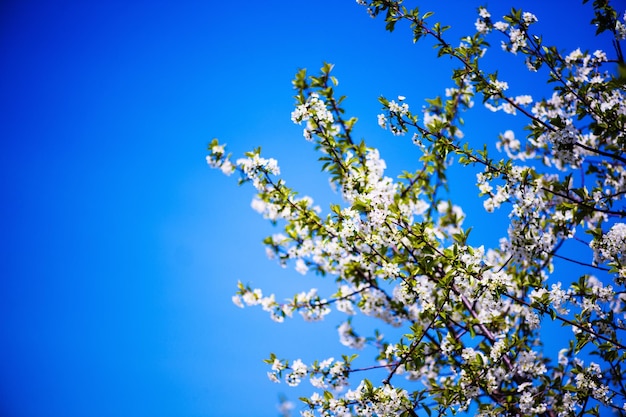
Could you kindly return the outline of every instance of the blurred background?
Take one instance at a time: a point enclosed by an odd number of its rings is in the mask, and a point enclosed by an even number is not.
[[[302,128],[289,121],[294,102],[291,78],[300,67],[315,73],[325,60],[334,64],[348,114],[360,117],[355,133],[380,149],[391,177],[417,167],[419,155],[408,137],[394,137],[377,127],[378,97],[404,95],[414,110],[449,86],[450,60],[436,60],[428,43],[413,45],[408,29],[401,24],[393,35],[385,31],[383,19],[372,20],[353,0],[238,1],[88,1],[3,0],[0,5],[0,180],[2,184],[0,270],[0,415],[9,417],[148,416],[276,416],[280,394],[292,401],[314,390],[306,381],[296,390],[269,381],[262,360],[274,352],[280,357],[311,361],[350,352],[338,343],[336,329],[342,318],[333,312],[324,323],[304,324],[300,318],[278,325],[259,309],[239,309],[230,302],[238,279],[284,298],[311,288],[330,289],[330,283],[309,274],[304,276],[267,260],[261,240],[276,230],[251,209],[252,188],[209,168],[205,163],[206,145],[217,136],[235,156],[262,145],[264,156],[277,158],[288,185],[313,198],[324,209],[340,198],[330,190],[311,144],[302,139]],[[568,1],[543,2],[528,0],[522,5],[537,15],[544,40],[568,51],[577,47],[595,48],[588,9]],[[493,245],[506,233],[506,211],[486,219],[470,174],[453,177],[452,197],[465,208],[477,242]],[[467,117],[466,136],[474,143],[492,145],[503,130],[521,128],[523,120],[478,109]],[[525,72],[521,58],[495,53],[491,69],[499,69],[514,94],[530,93],[537,98],[548,91],[541,78]],[[478,3],[457,0],[435,5],[440,19],[454,22],[453,39],[473,27]],[[509,10],[506,4],[490,10],[495,18]],[[367,350],[362,354],[366,364],[374,360]]]

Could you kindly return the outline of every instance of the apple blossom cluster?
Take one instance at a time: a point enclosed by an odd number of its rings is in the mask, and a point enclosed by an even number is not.
[[[411,10],[394,0],[357,1],[374,17],[384,16],[389,31],[402,20],[410,25],[415,43],[424,37],[434,40],[439,54],[458,64],[442,97],[428,98],[419,118],[400,95],[396,100],[379,99],[383,109],[377,124],[396,136],[409,133],[420,165],[395,179],[385,175],[387,164],[378,151],[353,137],[356,118],[348,118],[332,87],[339,85],[327,63],[316,76],[300,70],[295,77],[296,105],[291,117],[294,124],[306,123],[303,137],[314,143],[340,201],[325,212],[308,197],[299,197],[281,178],[277,162],[254,151],[233,163],[216,139],[209,146],[208,164],[228,175],[236,171],[257,189],[251,207],[283,229],[264,239],[268,256],[283,266],[290,265],[308,280],[318,274],[336,282],[336,292],[322,295],[315,287],[282,300],[240,281],[233,302],[238,306],[259,306],[278,322],[299,315],[306,321],[330,320],[342,314],[337,330],[338,342],[345,349],[373,353],[372,364],[360,369],[353,365],[356,355],[305,364],[302,360],[267,359],[269,380],[297,387],[307,378],[315,392],[302,400],[301,416],[407,416],[470,413],[481,416],[569,416],[610,412],[626,416],[626,366],[626,288],[626,204],[626,109],[623,82],[607,69],[612,60],[605,51],[585,52],[577,48],[565,56],[534,33],[537,16],[517,9],[496,21],[485,7],[479,7],[475,31],[457,42],[448,39],[447,27],[430,21],[432,14]],[[502,50],[522,57],[521,65],[556,86],[546,99],[535,93],[510,95],[521,86],[482,69],[490,36],[502,40]],[[483,200],[485,222],[473,225],[499,235],[499,244],[491,248],[475,243],[448,176],[451,164],[475,170],[477,193]],[[499,111],[525,119],[525,137],[510,128],[501,133],[495,145],[462,131],[463,113],[471,110],[477,95],[496,118]],[[610,31],[618,43],[623,37],[623,24],[609,2],[594,2],[594,21],[599,31]],[[491,226],[489,213],[507,207],[509,224],[500,230]],[[375,333],[360,329],[354,315],[378,324]],[[361,375],[374,368],[385,374],[384,380],[374,383]],[[545,325],[564,328],[557,339],[546,339]]]

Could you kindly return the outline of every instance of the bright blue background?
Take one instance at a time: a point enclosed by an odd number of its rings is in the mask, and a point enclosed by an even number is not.
[[[384,21],[372,19],[352,0],[296,1],[6,1],[0,3],[0,155],[2,246],[0,252],[0,416],[275,416],[279,392],[295,401],[298,395],[283,384],[272,385],[261,360],[271,352],[305,362],[346,352],[337,340],[335,327],[341,317],[330,315],[328,322],[303,326],[300,319],[280,325],[272,323],[263,311],[237,308],[230,302],[238,279],[277,293],[279,299],[296,291],[328,285],[266,261],[261,239],[274,230],[248,207],[253,193],[249,187],[237,188],[235,180],[205,166],[206,145],[214,135],[227,144],[236,156],[261,144],[266,156],[277,157],[288,183],[325,206],[336,197],[328,188],[311,145],[301,138],[301,128],[289,122],[293,101],[290,80],[300,66],[315,72],[325,60],[336,64],[339,93],[348,95],[347,110],[360,118],[356,133],[381,149],[393,175],[417,166],[417,154],[407,138],[394,138],[376,126],[377,96],[402,94],[415,109],[448,86],[448,60],[437,61],[428,45],[413,46],[405,28],[392,35],[384,31]],[[588,45],[590,15],[581,14],[571,1],[554,1],[548,11],[538,1],[525,2],[539,17],[547,39],[568,49]],[[497,134],[520,123],[507,116],[492,118],[485,110],[468,119],[467,135],[477,143],[492,143]],[[486,225],[480,202],[465,199],[476,194],[456,187],[458,200],[478,225],[478,236],[494,245],[504,228],[494,234],[492,220]],[[523,94],[531,77],[511,68],[520,58],[509,57],[490,64],[505,74],[513,92]],[[464,1],[447,2],[444,15],[473,27],[476,5]],[[491,229],[489,235],[480,235],[481,224]],[[312,390],[306,382],[302,394]]]

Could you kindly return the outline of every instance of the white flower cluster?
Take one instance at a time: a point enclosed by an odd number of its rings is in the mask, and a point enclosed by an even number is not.
[[[300,383],[302,378],[307,375],[307,367],[300,359],[296,359],[291,365],[291,373],[286,376],[286,381],[288,385],[293,386],[298,386]]]
[[[569,314],[569,310],[563,307],[564,304],[570,300],[571,293],[574,292],[569,288],[568,291],[564,291],[561,287],[561,282],[557,282],[556,284],[552,284],[551,289],[549,292],[549,299],[551,303],[553,308],[560,314]]]
[[[337,310],[345,314],[350,315],[355,315],[356,313],[354,306],[354,295],[360,291],[354,289],[347,285],[341,285],[335,297],[335,306]]]
[[[626,116],[626,97],[621,90],[611,90],[613,91],[600,93],[594,96],[590,97],[590,104],[592,108],[596,109],[594,116],[595,120],[599,122],[602,121],[605,115],[613,115],[617,117]],[[609,136],[608,140],[612,142],[616,142],[617,138],[610,138]]]
[[[493,27],[497,30],[507,35],[509,40],[500,42],[503,50],[516,54],[520,50],[527,46],[527,30],[530,25],[538,21],[537,17],[533,14],[529,12],[524,12],[522,15],[522,20],[519,27],[513,26],[508,23],[500,21],[494,23]]]
[[[606,403],[612,398],[609,389],[621,389],[594,365],[584,368],[572,346],[559,352],[558,365],[541,356],[541,319],[549,316],[571,326],[568,342],[618,348],[624,326],[626,295],[586,274],[568,288],[551,277],[554,269],[560,266],[563,243],[585,228],[596,235],[591,244],[597,262],[606,262],[625,276],[626,223],[613,223],[608,233],[600,234],[600,227],[623,215],[617,198],[622,196],[626,179],[626,166],[616,150],[623,146],[626,105],[621,91],[607,87],[611,76],[599,70],[608,57],[600,51],[590,54],[576,50],[554,63],[551,74],[560,84],[551,98],[535,102],[530,95],[508,96],[508,83],[480,71],[446,90],[447,101],[430,100],[421,127],[402,97],[384,102],[386,113],[378,115],[378,124],[396,134],[410,131],[423,154],[424,167],[394,180],[385,176],[386,165],[378,151],[353,142],[350,132],[355,119],[343,119],[343,110],[315,77],[312,84],[296,82],[301,102],[290,115],[294,123],[306,122],[305,137],[319,136],[324,169],[331,173],[331,184],[340,190],[343,201],[322,219],[311,198],[296,199],[295,192],[270,176],[280,173],[277,162],[252,153],[237,162],[237,168],[259,190],[251,206],[269,220],[286,220],[283,232],[266,238],[268,255],[304,274],[311,272],[332,275],[338,291],[325,299],[314,288],[282,301],[241,284],[233,302],[239,306],[260,305],[276,322],[299,313],[308,321],[323,320],[333,308],[349,316],[359,314],[379,319],[379,325],[411,328],[400,340],[378,333],[356,333],[352,316],[338,326],[339,343],[350,349],[378,349],[377,366],[351,370],[349,356],[338,362],[332,358],[307,366],[299,358],[291,363],[272,358],[269,379],[296,387],[308,376],[313,387],[326,390],[303,400],[310,408],[302,416],[398,415],[420,406],[419,396],[437,392],[448,397],[439,406],[455,413],[478,407],[477,415],[495,415],[498,398],[508,398],[497,404],[522,415],[550,414],[568,417],[590,397]],[[448,157],[464,164],[481,163],[486,169],[475,178],[487,212],[510,203],[508,238],[502,238],[498,249],[469,245],[462,209],[438,194]],[[530,119],[528,138],[519,140],[511,129],[504,132],[496,146],[509,157],[498,163],[486,152],[462,146],[458,108],[470,108],[475,90],[484,93],[489,108],[511,114],[522,113]],[[528,27],[538,20],[531,12],[507,17],[508,22],[491,23],[491,13],[480,7],[475,29],[484,35],[495,29],[506,34],[505,50],[524,54],[537,69],[553,49],[536,47],[541,38],[528,36]],[[388,374],[380,388],[364,380],[356,388],[337,398],[329,391],[347,388],[350,373],[377,368]],[[214,142],[207,162],[229,174],[235,169],[224,155],[224,147]],[[457,51],[480,59],[483,37],[465,38]],[[578,176],[558,173],[601,160],[592,173],[581,173],[588,182],[577,188]],[[411,394],[390,384],[395,374],[420,383]],[[536,168],[517,165],[513,160],[544,162]],[[390,1],[389,14],[399,18],[403,10]],[[492,410],[480,398],[495,392]],[[382,2],[372,2],[373,14],[379,13]],[[601,126],[611,124],[611,133],[603,136]],[[559,392],[561,380],[568,390]],[[583,260],[571,260],[590,268]]]
[[[378,114],[377,118],[377,122],[379,126],[383,129],[386,129],[387,127],[387,119],[385,115],[383,114]]]
[[[573,167],[579,166],[582,160],[577,143],[580,135],[574,126],[569,125],[562,129],[558,130],[549,134],[548,139],[552,145],[555,159],[560,162],[559,166],[569,165]]]
[[[209,166],[213,168],[219,168],[224,174],[229,175],[233,173],[235,168],[230,159],[226,157],[225,152],[225,145],[220,145],[216,143],[210,147],[210,154],[206,156],[206,160]]]
[[[275,298],[274,294],[264,297],[261,289],[253,289],[245,287],[239,282],[239,290],[237,294],[232,297],[233,303],[239,307],[261,305],[264,311],[268,311],[272,319],[277,322],[283,322],[285,317],[292,317],[294,311],[298,311],[306,321],[319,321],[329,314],[331,310],[328,306],[328,300],[320,298],[315,287],[307,292],[302,292],[295,295],[292,299],[288,300],[284,303],[278,303]]]
[[[343,345],[351,348],[361,350],[365,345],[366,339],[355,334],[351,325],[349,321],[346,321],[339,326],[338,330],[340,343]]]
[[[542,361],[538,357],[537,352],[533,351],[524,351],[519,353],[517,360],[515,364],[515,373],[522,377],[526,377],[533,378],[537,376],[542,375],[547,371],[546,367]]]
[[[273,175],[280,175],[280,169],[276,160],[272,158],[267,159],[262,157],[256,152],[253,154],[245,158],[241,158],[237,159],[236,164],[242,171],[249,181],[250,180],[255,188],[260,191],[264,191],[266,184],[266,175],[272,174]]]
[[[368,382],[363,380],[356,389],[348,391],[342,399],[331,398],[327,400],[315,392],[307,401],[310,407],[315,408],[319,408],[324,404],[325,410],[321,415],[328,416],[336,416],[346,417],[354,415],[364,416],[391,417],[396,417],[403,411],[411,407],[407,391],[399,388],[394,388],[390,385],[386,384],[381,387],[374,387]],[[312,410],[306,410],[301,412],[301,417],[311,417],[316,416]]]
[[[522,149],[520,140],[515,137],[515,133],[511,130],[508,130],[499,136],[499,140],[495,145],[499,152],[503,150],[510,159],[524,161],[534,158],[536,154],[535,150],[528,146]]]
[[[398,96],[399,103],[392,99],[386,106],[389,113],[390,121],[385,114],[379,114],[377,117],[378,124],[381,128],[385,129],[389,128],[392,133],[397,136],[404,134],[405,130],[400,126],[399,121],[405,116],[409,115],[409,105],[402,101],[406,98],[403,96]],[[394,121],[398,121],[398,123],[394,123]]]
[[[498,95],[505,91],[509,89],[509,84],[505,81],[497,80],[495,80],[491,82],[491,86],[495,91]]]
[[[475,23],[475,27],[477,31],[482,34],[487,34],[490,30],[489,22],[491,15],[484,7],[479,7],[478,11],[479,15]]]
[[[497,102],[495,105],[488,101],[483,104],[488,109],[493,112],[502,111],[507,114],[516,115],[518,107],[525,107],[533,103],[533,98],[529,95],[521,95],[508,100],[504,100]],[[494,87],[496,92],[494,96],[496,99],[502,95],[501,92],[505,90],[498,89]],[[509,85],[504,82],[497,82],[496,86],[499,84],[503,84],[507,86]]]
[[[538,22],[538,20],[536,16],[532,13],[528,12],[524,12],[522,16],[523,20],[525,25],[529,25]]]
[[[505,339],[498,339],[493,345],[490,352],[490,357],[493,362],[498,361],[505,352],[506,354],[507,347],[507,343]]]
[[[299,385],[304,378],[308,376],[311,385],[317,388],[325,389],[330,388],[336,391],[340,391],[346,387],[348,382],[347,377],[349,371],[349,367],[344,361],[336,361],[332,357],[308,366],[300,359],[294,360],[290,365],[288,361],[278,359],[272,353],[272,358],[266,362],[271,363],[271,371],[267,372],[268,378],[273,382],[280,384],[282,377],[288,385],[294,387]],[[323,399],[319,395],[315,395],[311,399],[313,403],[320,403]]]
[[[522,383],[518,388],[518,392],[521,392],[522,394],[519,401],[519,407],[521,412],[525,415],[541,415],[545,413],[547,409],[547,405],[545,403],[541,403],[537,404],[537,391],[536,387],[533,387],[531,383]]]
[[[371,288],[366,291],[362,291],[361,298],[359,302],[359,308],[364,315],[376,317],[387,323],[397,327],[402,323],[402,318],[395,314],[390,305],[390,301],[388,298],[386,293],[376,288]]]
[[[618,259],[623,260],[626,255],[626,223],[615,223],[607,233],[602,236],[601,240],[596,239],[589,244],[594,250],[596,259],[600,262],[611,261]]]
[[[442,116],[425,111],[423,115],[423,123],[426,129],[435,130],[435,126],[439,123],[444,123],[444,120]]]
[[[477,173],[477,186],[482,196],[483,195],[490,195],[483,203],[483,206],[486,211],[490,213],[495,209],[500,207],[502,203],[506,202],[510,197],[510,195],[507,187],[501,185],[497,185],[495,194],[493,191],[493,186],[489,182],[485,174],[483,173]]]
[[[576,101],[575,96],[569,94],[564,96],[560,95],[555,91],[549,99],[542,101],[536,102],[531,111],[534,116],[543,121],[548,121],[551,119],[559,118],[563,120],[568,120],[574,117],[576,109],[575,110]],[[541,143],[532,143],[537,147],[541,147]]]
[[[401,303],[407,307],[409,319],[417,321],[420,320],[420,315],[425,312],[431,312],[436,309],[435,302],[435,294],[436,288],[433,282],[426,276],[416,276],[411,286],[403,281],[393,289],[393,300]]]
[[[394,113],[400,116],[402,116],[408,114],[409,110],[409,105],[406,103],[402,103],[400,104],[395,102],[395,100],[392,100],[389,104],[388,108],[389,108],[390,112]],[[404,96],[399,96],[399,100],[404,100]]]
[[[334,230],[326,229],[338,236],[340,242],[352,243],[356,239],[365,239],[364,248],[373,245],[382,245],[392,242],[395,238],[395,233],[393,229],[381,227],[392,213],[394,205],[394,199],[398,186],[390,177],[384,177],[385,161],[381,159],[377,150],[367,150],[365,157],[365,166],[354,166],[349,162],[354,160],[352,154],[348,153],[345,158],[348,171],[342,182],[342,194],[344,198],[350,205],[342,210],[337,223],[331,225]],[[379,265],[375,263],[370,265],[365,269],[382,272],[385,276],[395,276],[399,272],[391,265]],[[421,207],[417,201],[398,208],[403,214],[410,218],[419,213]],[[364,213],[352,207],[364,204],[369,208]]]
[[[573,75],[573,80],[579,83],[584,83],[589,82],[593,84],[598,84],[604,82],[605,74],[599,72],[599,66],[603,63],[607,61],[606,53],[600,50],[597,50],[591,55],[586,52],[583,53],[578,47],[565,57],[565,62],[568,69],[572,71]]]
[[[469,79],[469,77],[465,77],[462,84],[462,88],[445,88],[445,96],[453,99],[460,98],[460,100],[468,109],[473,107],[474,103],[473,98],[475,94],[474,87]]]
[[[322,212],[320,206],[313,206],[313,199],[307,196],[300,198],[291,197],[289,205],[280,204],[257,197],[252,198],[251,206],[257,213],[262,214],[264,218],[274,221],[281,219],[293,219],[297,214],[293,207],[295,205],[302,204],[316,213]],[[304,268],[306,270],[305,265],[300,264],[300,268]],[[282,243],[286,238],[278,240]],[[298,272],[304,273],[298,267]]]
[[[619,40],[626,40],[626,11],[622,17],[622,21],[616,20],[615,30],[616,38]]]
[[[295,124],[300,124],[304,121],[307,122],[303,135],[308,141],[312,140],[312,132],[319,126],[333,125],[334,117],[331,111],[327,108],[326,104],[320,96],[316,93],[312,93],[307,99],[305,103],[298,105],[295,110],[291,113],[291,119]]]
[[[508,232],[509,237],[508,242],[504,246],[520,264],[525,265],[535,259],[543,259],[552,249],[556,243],[556,237],[551,227],[543,225],[549,210],[548,199],[544,199],[545,192],[541,190],[541,181],[537,181],[532,184],[518,186],[514,191],[514,203],[510,214],[511,220]]]
[[[263,217],[273,221],[275,221],[280,218],[284,218],[285,219],[290,218],[291,212],[290,207],[281,207],[277,205],[255,197],[251,203],[251,207],[257,212],[263,215]]]
[[[495,29],[501,32],[505,32],[508,30],[509,26],[509,24],[505,22],[501,21],[497,21],[499,22],[495,22],[493,26],[494,26]]]
[[[524,48],[527,44],[526,38],[524,32],[518,28],[510,27],[508,34],[509,38],[509,43],[502,42],[502,48],[514,54],[516,54],[520,48]]]
[[[363,396],[358,396],[359,388],[353,397],[346,395],[347,400],[353,398],[359,402],[354,408],[357,415],[367,416],[394,417],[399,415],[403,410],[407,409],[410,404],[407,391],[403,389],[394,388],[387,384],[382,387],[376,387],[371,395],[372,400],[368,401],[364,401]]]
[[[598,382],[602,375],[601,367],[596,363],[592,362],[587,368],[577,374],[575,378],[577,388],[583,392],[588,391],[592,396],[592,397],[606,404],[612,403],[609,397],[610,392],[608,386]]]
[[[546,220],[551,214],[554,198],[545,185],[559,177],[553,174],[545,174],[540,176],[535,174],[536,178],[532,178],[529,168],[521,166],[513,166],[506,177],[504,185],[497,185],[495,190],[489,182],[487,173],[477,173],[477,185],[481,194],[490,196],[483,203],[485,210],[491,212],[505,202],[511,202],[510,223],[508,233],[508,240],[501,240],[501,248],[522,264],[527,264],[534,259],[543,258],[551,251],[556,242],[557,236],[561,236],[563,232],[555,232],[552,225],[546,224]],[[567,226],[566,217],[562,215],[554,215],[554,223]],[[572,234],[573,229],[566,232]],[[512,142],[509,137],[509,147]]]

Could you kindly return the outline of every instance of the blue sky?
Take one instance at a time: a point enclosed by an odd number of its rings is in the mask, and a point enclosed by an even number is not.
[[[353,0],[204,2],[198,1],[7,1],[0,3],[0,165],[3,191],[0,302],[0,415],[13,417],[136,416],[276,416],[277,397],[281,392],[296,400],[297,392],[268,381],[262,361],[270,353],[309,361],[346,352],[335,337],[339,316],[331,315],[328,322],[303,326],[299,319],[278,326],[259,310],[237,308],[230,302],[238,279],[287,297],[297,291],[329,284],[282,269],[266,258],[260,241],[274,229],[250,209],[251,190],[205,166],[206,144],[216,136],[236,155],[260,145],[264,154],[278,159],[288,184],[324,205],[338,198],[328,188],[311,145],[302,139],[300,128],[289,121],[294,99],[290,81],[298,68],[318,69],[324,60],[334,63],[348,112],[360,118],[356,133],[380,148],[392,175],[417,166],[417,154],[407,138],[395,138],[377,128],[378,96],[405,95],[415,109],[448,86],[448,63],[436,61],[428,45],[414,46],[405,29],[389,35],[381,20],[372,20]],[[528,0],[525,7],[537,14],[547,38],[568,50],[588,44],[587,15],[580,14],[570,1],[554,1],[547,11],[540,1]],[[480,143],[519,123],[505,116],[492,119],[486,111],[477,111],[466,131]],[[490,63],[501,70],[514,92],[524,93],[530,79],[526,73],[512,69],[514,57]],[[476,4],[453,0],[441,14],[472,27]],[[481,219],[480,205],[458,188],[454,198],[467,199],[470,220]],[[493,243],[499,235],[477,235]]]

